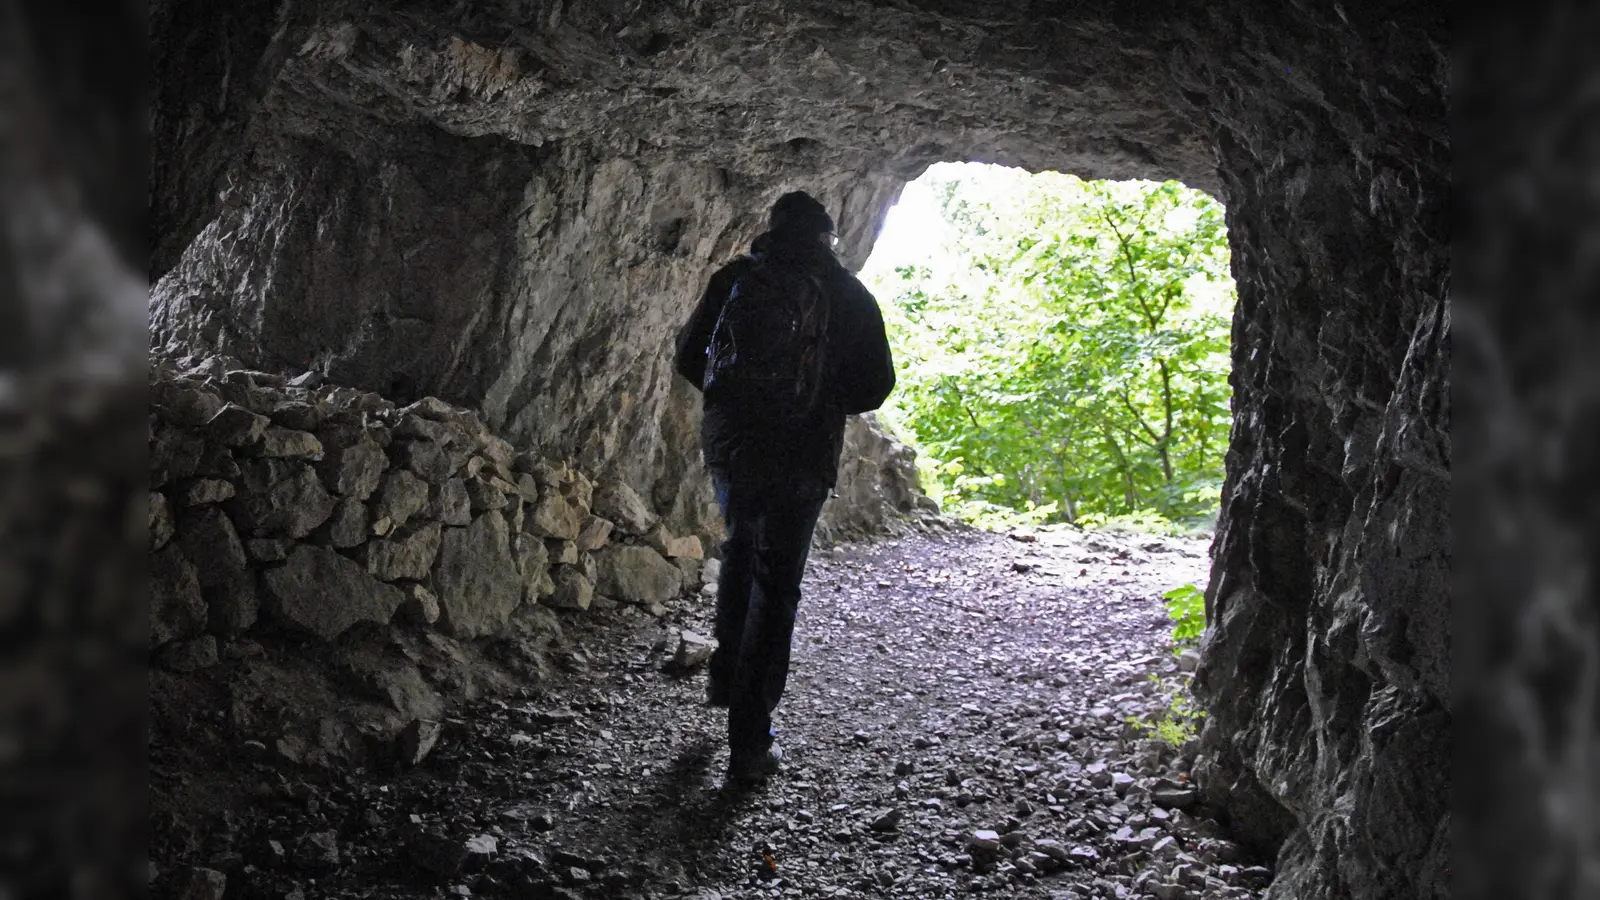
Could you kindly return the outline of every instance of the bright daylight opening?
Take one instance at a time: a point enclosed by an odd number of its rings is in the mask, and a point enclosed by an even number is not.
[[[1222,207],[1213,197],[1175,182],[1101,181],[974,163],[940,163],[907,186],[888,218],[861,276],[883,306],[900,382],[880,417],[897,435],[917,449],[925,488],[947,513],[985,527],[1066,524],[1184,533],[1209,528],[1216,514],[1230,424],[1229,333],[1235,295]]]

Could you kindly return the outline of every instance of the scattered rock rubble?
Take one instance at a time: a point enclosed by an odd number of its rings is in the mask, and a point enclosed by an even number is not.
[[[789,690],[779,718],[786,770],[762,790],[744,794],[721,790],[723,714],[703,706],[698,661],[709,648],[710,602],[702,597],[673,598],[661,619],[638,614],[635,602],[559,614],[560,639],[541,646],[550,668],[514,677],[518,640],[463,642],[440,630],[400,628],[363,641],[360,625],[331,645],[231,642],[219,665],[188,675],[159,672],[152,743],[153,879],[158,892],[227,897],[406,897],[693,898],[798,897],[1255,898],[1272,875],[1235,844],[1186,779],[1193,751],[1149,740],[1126,720],[1158,714],[1166,703],[1152,673],[1175,685],[1187,676],[1166,646],[1161,591],[1204,576],[1203,542],[1119,535],[1041,534],[1031,543],[962,530],[816,552],[808,573]],[[320,670],[359,684],[405,727],[381,754],[339,756],[339,728],[272,739],[275,722],[249,723],[249,689],[311,650],[326,654]],[[446,692],[481,698],[444,710],[437,697]],[[557,574],[578,572],[581,563],[551,563]]]

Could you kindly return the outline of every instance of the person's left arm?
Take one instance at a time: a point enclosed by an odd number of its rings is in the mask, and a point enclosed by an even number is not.
[[[706,353],[718,318],[731,290],[735,276],[732,266],[725,266],[713,275],[694,311],[679,333],[674,360],[674,369],[698,391],[703,387],[706,362]]]
[[[851,317],[846,352],[835,357],[839,362],[837,399],[845,414],[859,414],[879,408],[895,386],[896,380],[892,357],[880,308],[875,298],[860,282],[851,277],[852,289],[848,295]]]

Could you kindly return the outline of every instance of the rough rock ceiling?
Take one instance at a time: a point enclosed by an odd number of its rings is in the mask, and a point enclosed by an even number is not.
[[[591,3],[563,13],[563,7],[443,33],[437,16],[379,8],[356,9],[315,26],[284,73],[282,107],[289,128],[324,134],[372,118],[396,124],[423,120],[460,135],[499,135],[530,145],[578,138],[608,153],[701,160],[757,174],[818,167],[895,172],[906,177],[936,159],[977,159],[1038,169],[1063,168],[1112,177],[1171,175],[1211,187],[1214,164],[1199,135],[1171,112],[1172,90],[1159,53],[1102,17],[1082,13],[1026,19],[1017,3],[1010,10],[951,5],[952,13],[936,14],[902,5],[851,3],[690,3],[643,4],[609,17]]]
[[[532,147],[577,140],[604,156],[693,161],[757,177],[828,172],[884,173],[908,180],[933,161],[970,159],[1102,177],[1176,177],[1202,189],[1216,189],[1215,157],[1196,125],[1174,111],[1184,106],[1168,70],[1180,46],[1157,15],[1112,14],[1115,4],[1027,3],[853,3],[704,0],[466,5],[339,3],[254,10],[220,21],[195,0],[178,0],[153,11],[157,48],[156,144],[171,148],[153,161],[157,273],[164,271],[207,213],[200,208],[174,213],[219,185],[221,162],[251,143],[294,135],[336,142],[357,154],[402,154],[420,122],[466,137],[497,135]]]

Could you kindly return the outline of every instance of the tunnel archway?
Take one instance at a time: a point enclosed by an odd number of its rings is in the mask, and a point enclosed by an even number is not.
[[[707,271],[752,235],[767,201],[789,187],[807,187],[838,212],[844,258],[859,265],[899,185],[931,161],[963,157],[1097,177],[1173,177],[1217,192],[1226,202],[1240,298],[1234,321],[1235,420],[1208,602],[1213,623],[1198,680],[1209,706],[1202,784],[1260,846],[1281,848],[1277,896],[1441,896],[1448,892],[1448,485],[1448,166],[1442,10],[1416,7],[1397,19],[1361,4],[1327,11],[1223,5],[1196,11],[1019,3],[789,4],[727,1],[651,5],[603,2],[491,7],[457,15],[418,5],[225,11],[200,2],[159,3],[152,11],[155,46],[152,343],[164,353],[228,353],[255,367],[292,373],[314,368],[332,381],[385,392],[396,386],[481,409],[490,427],[623,481],[680,528],[705,530],[708,515],[693,454],[693,406],[660,352]]]

